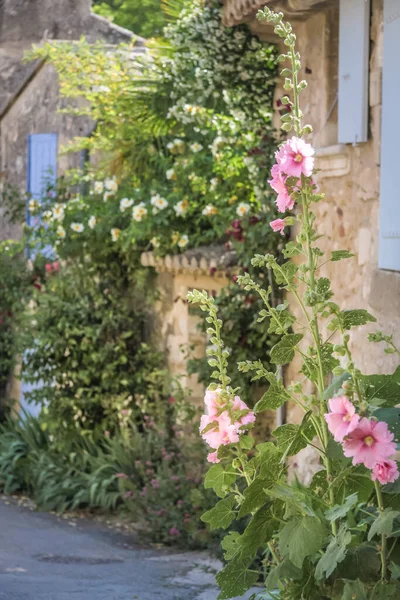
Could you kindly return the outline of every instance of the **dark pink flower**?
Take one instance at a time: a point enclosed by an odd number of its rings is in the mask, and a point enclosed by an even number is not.
[[[392,483],[397,480],[399,476],[399,472],[397,464],[394,460],[389,460],[381,462],[375,464],[372,470],[372,481],[378,480],[382,484]]]
[[[371,421],[364,417],[360,421],[357,426],[348,436],[343,442],[344,456],[353,458],[353,465],[364,464],[367,468],[372,469],[378,463],[383,462],[394,454],[396,450],[396,445],[393,441],[394,435],[390,432],[386,423],[382,422]]]
[[[180,530],[174,527],[172,527],[169,532],[169,534],[173,537],[177,537],[181,536],[181,534]]]
[[[330,412],[325,415],[325,419],[328,425],[330,431],[334,437],[335,441],[342,442],[346,435],[355,429],[360,419],[360,417],[356,414],[354,405],[344,396],[339,396],[329,400],[328,404],[329,406]]]

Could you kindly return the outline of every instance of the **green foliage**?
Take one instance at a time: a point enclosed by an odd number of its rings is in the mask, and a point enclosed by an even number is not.
[[[2,415],[5,409],[4,405],[7,398],[7,385],[11,374],[16,364],[16,357],[19,350],[18,333],[22,325],[22,317],[24,309],[30,298],[33,290],[34,273],[29,272],[24,255],[24,243],[8,240],[0,243],[0,271],[1,275],[0,286],[0,406]]]
[[[118,25],[133,31],[136,35],[141,36],[146,38],[161,35],[165,20],[165,17],[161,8],[161,0],[94,0],[92,8],[94,12],[109,19]]]
[[[279,535],[279,546],[282,556],[289,558],[293,565],[301,568],[305,558],[317,552],[322,546],[326,533],[326,529],[323,523],[317,517],[307,516],[291,519],[284,527]]]

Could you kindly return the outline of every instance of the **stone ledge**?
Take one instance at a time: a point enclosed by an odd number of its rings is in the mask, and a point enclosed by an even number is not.
[[[224,6],[223,19],[225,25],[229,27],[239,24],[254,18],[257,11],[266,5],[277,12],[282,11],[287,19],[304,19],[314,12],[323,10],[336,3],[338,0],[270,0],[267,4],[266,0],[221,0]],[[271,24],[266,26],[271,28]]]
[[[344,144],[337,144],[332,146],[324,147],[316,149],[316,159],[317,157],[316,165],[319,170],[319,177],[325,178],[328,177],[340,177],[346,175],[350,172],[350,160],[348,146]]]
[[[141,258],[141,264],[146,267],[153,267],[158,273],[167,272],[174,274],[209,275],[212,269],[214,277],[226,277],[226,270],[236,266],[237,260],[236,252],[232,250],[228,251],[224,246],[215,245],[210,246],[194,248],[176,255],[168,255],[164,257],[158,257],[151,251],[142,253]]]

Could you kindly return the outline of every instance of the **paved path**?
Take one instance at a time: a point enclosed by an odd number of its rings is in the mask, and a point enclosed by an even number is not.
[[[168,551],[150,550],[133,545],[130,539],[123,535],[111,532],[95,523],[78,520],[74,527],[67,521],[45,513],[32,512],[28,509],[0,501],[0,600],[216,600],[218,594],[214,581],[215,564],[202,553],[191,553],[179,554]]]

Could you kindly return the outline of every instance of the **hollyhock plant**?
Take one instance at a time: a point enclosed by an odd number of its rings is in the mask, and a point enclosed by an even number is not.
[[[355,429],[352,430],[343,442],[344,455],[347,457],[353,457],[353,465],[364,464],[367,468],[372,469],[378,463],[384,461],[395,453],[397,447],[394,441],[394,434],[390,432],[386,423],[370,420],[364,417],[360,421]]]
[[[344,396],[340,396],[335,398],[330,399],[328,403],[330,411],[329,413],[325,414],[325,419],[328,425],[329,430],[332,434],[336,442],[342,442],[345,437],[355,429],[360,419],[353,404]]]
[[[265,288],[247,272],[235,279],[252,296],[258,294],[264,304],[257,322],[269,320],[269,331],[278,335],[277,343],[269,349],[269,363],[245,356],[237,368],[265,386],[265,391],[251,412],[241,400],[239,389],[230,390],[231,352],[224,346],[222,321],[212,294],[194,289],[187,297],[205,311],[212,348],[207,351],[213,382],[206,402],[210,410],[202,419],[201,434],[213,450],[208,457],[210,467],[205,479],[205,488],[213,488],[220,500],[202,518],[212,530],[220,527],[229,530],[222,543],[228,564],[217,576],[221,599],[241,597],[264,577],[265,592],[258,595],[279,600],[393,600],[400,598],[399,471],[395,457],[396,447],[394,430],[398,436],[400,367],[391,375],[365,375],[356,366],[351,351],[352,333],[357,326],[374,323],[376,319],[364,309],[341,309],[334,300],[326,264],[352,258],[348,250],[326,250],[326,245],[317,246],[321,237],[313,205],[323,199],[313,179],[315,151],[304,138],[312,132],[311,126],[302,123],[299,96],[307,84],[299,79],[301,63],[291,25],[268,7],[258,13],[260,21],[271,22],[288,51],[278,59],[290,63],[282,72],[288,94],[281,102],[293,109],[283,115],[283,130],[294,134],[278,148],[270,182],[278,197],[278,210],[284,211],[296,204],[296,216],[270,222],[274,231],[282,233],[284,226],[297,222],[296,234],[284,246],[281,254],[256,254],[251,265],[260,269],[266,282]],[[258,423],[260,413],[268,411],[268,421],[286,405],[290,408],[275,415],[281,424],[262,442],[244,430]],[[386,341],[388,353],[400,355],[393,338],[377,333],[369,341]],[[284,295],[284,302],[276,303],[275,284]],[[256,558],[262,554],[262,566],[257,570]],[[324,219],[331,202],[324,205]],[[281,423],[286,411],[288,422]]]

